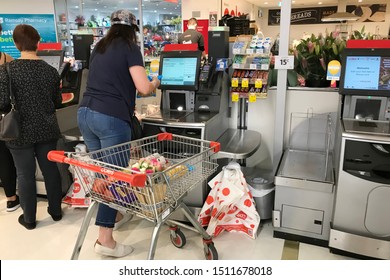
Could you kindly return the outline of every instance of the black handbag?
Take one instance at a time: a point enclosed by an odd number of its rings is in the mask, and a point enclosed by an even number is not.
[[[7,141],[15,140],[19,137],[20,133],[20,117],[19,113],[15,108],[15,98],[12,90],[11,81],[11,74],[9,69],[9,65],[7,62],[6,66],[6,70],[8,75],[9,83],[9,94],[10,98],[11,110],[7,113],[2,113],[0,116],[0,140]]]
[[[143,137],[143,129],[140,122],[139,121],[135,114],[133,112],[133,115],[131,117],[131,140],[135,140],[139,139]]]

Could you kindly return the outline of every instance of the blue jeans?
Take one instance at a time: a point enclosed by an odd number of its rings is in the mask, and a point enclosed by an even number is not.
[[[44,179],[48,202],[48,213],[52,215],[58,216],[62,214],[61,206],[62,196],[61,176],[56,163],[48,160],[47,155],[48,152],[56,149],[57,140],[51,140],[53,141],[37,143],[23,147],[14,148],[10,148],[10,151],[13,157],[17,173],[18,187],[20,199],[20,203],[23,210],[24,221],[28,223],[32,223],[36,221],[37,200],[36,183],[36,160],[37,160],[43,175]]]
[[[78,109],[78,125],[85,142],[88,148],[89,152],[107,148],[119,144],[131,141],[131,131],[130,124],[120,119],[94,111],[85,106]],[[100,203],[95,224],[101,226],[110,228],[114,227],[117,210],[113,209],[106,205]],[[126,168],[128,163],[128,159],[119,164]],[[118,165],[118,161],[114,164]]]

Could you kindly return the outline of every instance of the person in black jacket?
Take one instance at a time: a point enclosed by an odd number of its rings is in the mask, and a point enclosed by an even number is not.
[[[198,44],[198,49],[203,52],[202,53],[202,57],[206,57],[205,56],[204,38],[202,34],[196,30],[198,24],[196,18],[190,18],[188,21],[187,25],[188,29],[182,34],[179,36],[178,41],[179,44]]]
[[[48,212],[54,221],[58,221],[62,219],[61,201],[62,197],[61,178],[56,163],[47,160],[47,153],[51,150],[55,150],[57,142],[61,135],[55,111],[61,105],[60,78],[56,69],[37,56],[37,49],[40,36],[35,28],[30,25],[20,24],[15,27],[13,34],[13,39],[16,46],[21,53],[20,58],[9,63],[10,77],[7,74],[3,64],[0,68],[0,110],[9,107],[8,83],[10,78],[15,97],[16,108],[20,114],[20,124],[21,132],[18,139],[5,142],[10,150],[14,160],[17,173],[20,202],[23,213],[18,220],[21,225],[30,230],[36,228],[36,210],[37,206],[36,191],[36,161],[38,162],[44,178],[48,202]]]

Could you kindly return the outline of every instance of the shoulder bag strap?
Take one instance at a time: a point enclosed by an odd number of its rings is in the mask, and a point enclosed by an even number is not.
[[[6,63],[6,69],[8,77],[9,83],[8,82],[9,86],[10,101],[11,105],[11,110],[14,110],[15,108],[15,99],[14,94],[12,89],[11,74],[9,66],[9,63]]]

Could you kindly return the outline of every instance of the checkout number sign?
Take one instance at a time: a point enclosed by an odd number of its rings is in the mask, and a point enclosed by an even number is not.
[[[274,68],[277,69],[294,69],[294,56],[275,56],[275,61]]]

